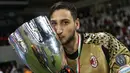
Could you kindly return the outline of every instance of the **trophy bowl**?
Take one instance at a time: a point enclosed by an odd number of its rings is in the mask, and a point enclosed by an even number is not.
[[[45,16],[39,16],[23,24],[12,33],[8,38],[9,42],[13,47],[17,54],[25,65],[29,67],[34,73],[59,73],[59,72],[66,64],[65,56],[64,55],[64,51],[62,46],[60,42],[56,36],[57,36],[55,32],[51,26],[51,25],[47,17]]]

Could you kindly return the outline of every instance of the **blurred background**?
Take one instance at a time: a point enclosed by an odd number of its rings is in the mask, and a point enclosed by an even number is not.
[[[27,67],[25,66],[24,65],[18,57],[13,49],[9,44],[7,39],[10,34],[17,28],[25,22],[31,20],[31,19],[40,15],[48,15],[49,13],[49,9],[52,4],[59,1],[68,1],[74,3],[78,9],[78,16],[80,19],[81,27],[80,32],[99,32],[103,31],[108,32],[112,34],[123,43],[130,49],[130,0],[0,0],[0,72],[2,69],[3,73],[13,73],[15,72],[11,72],[16,70],[19,71],[15,73],[23,73],[23,71],[26,71]]]

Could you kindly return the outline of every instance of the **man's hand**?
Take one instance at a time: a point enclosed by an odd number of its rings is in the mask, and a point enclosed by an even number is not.
[[[60,70],[60,72],[58,73],[75,73],[73,69],[68,66],[64,66],[64,68]]]

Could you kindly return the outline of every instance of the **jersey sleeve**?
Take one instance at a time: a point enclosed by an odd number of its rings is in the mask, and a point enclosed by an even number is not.
[[[130,65],[130,53],[127,47],[118,40],[112,35],[108,33],[101,32],[99,33],[85,33],[84,35],[84,39],[85,39],[84,43],[90,44],[94,44],[103,46],[108,50],[109,58],[110,61],[109,62],[110,73],[118,73],[118,71],[120,71],[122,66],[119,64],[116,63],[122,59],[122,57],[120,58],[117,56],[122,55],[124,56],[123,62],[124,60],[125,65]],[[118,58],[120,59],[117,59]]]

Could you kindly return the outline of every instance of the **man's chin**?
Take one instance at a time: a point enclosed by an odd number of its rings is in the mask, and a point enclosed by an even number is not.
[[[61,40],[62,45],[64,45],[68,43],[64,40]]]
[[[65,46],[66,42],[61,42],[63,46],[64,44]]]

